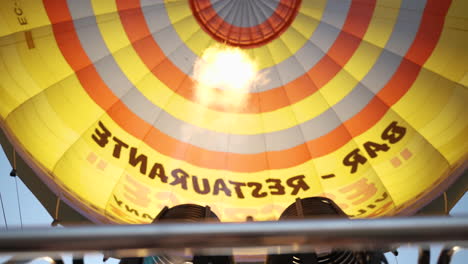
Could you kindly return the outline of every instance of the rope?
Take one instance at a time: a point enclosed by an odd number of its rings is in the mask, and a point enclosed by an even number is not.
[[[59,197],[57,195],[57,199],[55,211],[55,220],[58,220],[59,215],[59,211],[60,201],[61,201]]]
[[[444,209],[445,215],[448,215],[448,200],[446,192],[443,193],[444,197]]]
[[[18,188],[17,177],[15,177],[16,193],[18,205],[19,214],[20,218],[21,229],[23,229],[23,225],[22,218],[21,208],[19,194]]]
[[[3,216],[6,228],[7,230],[8,228],[8,226],[5,212],[4,207],[3,200],[0,192],[0,201],[2,208]]]
[[[17,167],[16,166],[16,152],[13,148],[13,168],[15,171]]]

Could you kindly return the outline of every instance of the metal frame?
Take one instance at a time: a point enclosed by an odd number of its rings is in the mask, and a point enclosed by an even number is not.
[[[159,253],[184,255],[193,254],[219,254],[223,252],[233,254],[277,254],[289,252],[307,252],[335,248],[347,248],[352,250],[375,249],[391,249],[401,245],[415,245],[427,248],[431,243],[441,243],[448,247],[459,246],[468,247],[468,217],[412,217],[410,218],[391,218],[351,220],[343,219],[332,219],[262,222],[228,223],[161,223],[149,225],[134,225],[82,226],[63,228],[26,228],[22,230],[8,230],[0,232],[0,254],[20,256],[40,256],[62,252],[73,252],[100,251],[116,257],[129,256],[140,256]]]

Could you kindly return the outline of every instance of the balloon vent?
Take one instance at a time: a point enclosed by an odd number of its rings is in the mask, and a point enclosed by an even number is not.
[[[301,0],[288,0],[270,1],[266,5],[264,1],[252,0],[237,1],[227,0],[220,0],[216,1],[204,0],[190,0],[189,2],[193,15],[203,30],[214,39],[222,43],[243,48],[252,48],[264,45],[275,39],[288,29],[294,20],[301,5]],[[244,8],[248,6],[251,8]]]

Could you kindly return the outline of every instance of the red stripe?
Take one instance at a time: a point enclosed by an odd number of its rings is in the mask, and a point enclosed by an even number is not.
[[[92,65],[84,52],[72,24],[64,21],[72,21],[65,0],[56,1],[45,0],[44,3],[53,27],[55,37],[63,55],[73,69],[77,72],[77,76],[84,88],[96,103],[106,110],[110,117],[129,133],[142,140],[157,151],[165,155],[188,162],[197,166],[214,169],[226,169],[239,172],[253,172],[270,169],[280,169],[298,165],[312,158],[328,154],[341,147],[351,139],[350,134],[354,137],[368,130],[385,114],[389,107],[399,100],[410,88],[424,63],[428,58],[437,43],[441,33],[445,15],[450,5],[450,1],[441,3],[436,0],[429,0],[418,31],[415,40],[400,66],[390,81],[374,99],[359,113],[339,127],[326,135],[295,147],[281,151],[268,152],[257,154],[246,154],[224,153],[205,150],[176,140],[156,129],[134,114],[121,102],[116,97],[104,83]],[[437,16],[431,10],[437,10]]]

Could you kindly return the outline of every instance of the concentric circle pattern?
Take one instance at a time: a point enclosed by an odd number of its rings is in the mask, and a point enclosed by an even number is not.
[[[467,161],[468,109],[467,79],[468,43],[467,5],[464,0],[377,0],[254,0],[115,0],[89,0],[83,1],[46,0],[23,6],[15,2],[0,17],[5,26],[0,27],[0,125],[19,153],[57,195],[97,222],[150,223],[162,207],[188,203],[207,205],[224,221],[242,221],[251,215],[257,220],[277,219],[283,210],[298,197],[325,196],[333,200],[351,217],[370,217],[410,213],[424,205],[457,178],[456,170],[462,171]],[[205,87],[203,93],[216,99],[206,103],[200,99],[199,81],[195,77],[195,66],[212,49],[240,51],[255,64],[260,80],[239,98],[218,87]]]
[[[288,28],[296,16],[302,0],[271,0],[267,1],[245,0],[189,0],[193,15],[197,20],[201,27],[212,37],[222,43],[245,48],[250,48],[263,45],[271,41],[276,38]]]

